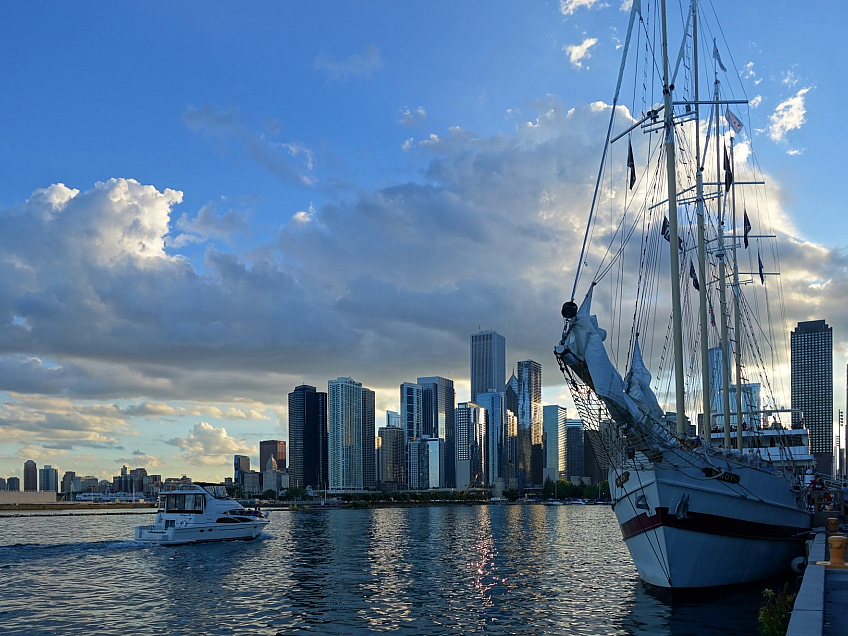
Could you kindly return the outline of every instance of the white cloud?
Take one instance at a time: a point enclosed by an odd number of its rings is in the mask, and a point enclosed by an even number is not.
[[[597,5],[598,9],[607,6],[607,4],[601,0],[560,0],[560,11],[562,15],[567,16],[573,15],[580,8],[591,9]]]
[[[316,70],[325,71],[330,79],[343,81],[353,77],[370,77],[384,66],[384,64],[380,50],[372,44],[366,44],[359,53],[355,53],[342,60],[338,60],[326,51],[322,51],[314,61],[313,66]]]
[[[762,99],[763,99],[761,95],[757,95],[749,101],[751,108],[756,108],[762,103]]]
[[[405,106],[399,110],[400,119],[398,121],[401,125],[408,126],[412,126],[426,123],[427,119],[427,114],[425,109],[420,106],[415,109],[411,109]]]
[[[770,138],[775,141],[783,141],[788,132],[799,129],[806,121],[806,114],[805,95],[810,91],[812,87],[807,87],[801,89],[793,96],[783,101],[776,107],[774,112],[769,118],[769,122],[768,130]]]
[[[410,138],[406,139],[401,146],[401,147],[404,152],[408,152],[412,147],[413,146],[414,138],[410,137]]]
[[[233,454],[244,454],[248,455],[256,453],[256,447],[243,439],[237,439],[228,435],[225,428],[216,428],[206,422],[197,422],[186,436],[170,439],[168,443],[179,448],[182,452],[175,457],[193,466],[219,466],[231,462]]]
[[[591,57],[589,53],[590,48],[597,44],[597,38],[586,38],[580,45],[567,45],[563,46],[563,50],[568,54],[570,63],[577,68],[583,68],[583,60]]]

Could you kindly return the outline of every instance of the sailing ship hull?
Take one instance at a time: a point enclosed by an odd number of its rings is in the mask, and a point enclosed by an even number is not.
[[[761,470],[742,466],[733,468],[732,476],[736,483],[708,477],[698,467],[643,470],[624,468],[614,470],[610,480],[615,512],[624,538],[640,577],[647,583],[662,588],[700,588],[726,586],[765,579],[788,570],[792,559],[803,554],[803,542],[811,525],[811,515],[799,507],[791,482]]]

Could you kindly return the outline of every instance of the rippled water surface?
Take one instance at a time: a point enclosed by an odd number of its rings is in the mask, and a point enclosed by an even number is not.
[[[257,541],[174,547],[152,547],[132,541],[134,526],[152,522],[153,514],[0,517],[0,634],[360,634],[381,632],[407,634],[756,634],[756,613],[761,600],[759,589],[739,592],[706,602],[675,604],[653,597],[638,579],[610,508],[599,506],[561,506],[501,505],[342,510],[273,511],[267,534]]]

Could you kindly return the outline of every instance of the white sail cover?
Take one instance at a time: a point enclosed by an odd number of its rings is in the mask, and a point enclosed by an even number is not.
[[[635,343],[631,367],[625,378],[624,384],[626,393],[640,406],[641,410],[655,421],[661,421],[664,414],[653,392],[650,387],[651,375],[644,363],[639,343],[638,336]]]

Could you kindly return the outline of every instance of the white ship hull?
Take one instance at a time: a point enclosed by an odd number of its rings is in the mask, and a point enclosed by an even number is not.
[[[268,520],[260,517],[253,521],[240,523],[224,524],[217,523],[201,524],[196,524],[188,522],[182,527],[176,526],[165,529],[154,525],[135,527],[135,540],[151,542],[163,545],[174,545],[241,540],[253,540],[260,536],[264,527],[268,524]]]
[[[751,467],[735,466],[732,473],[735,483],[707,476],[698,467],[639,470],[627,468],[613,469],[610,480],[615,512],[624,538],[640,577],[647,583],[662,588],[700,588],[732,585],[764,579],[788,570],[793,557],[803,554],[803,540],[811,525],[811,515],[799,507],[791,482]]]

